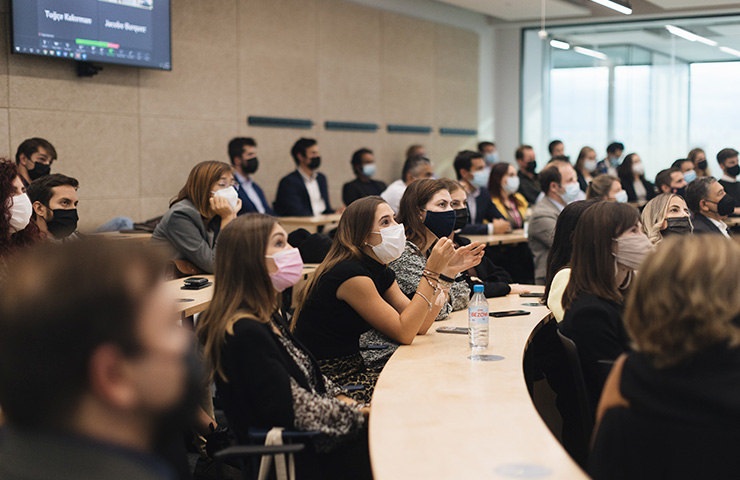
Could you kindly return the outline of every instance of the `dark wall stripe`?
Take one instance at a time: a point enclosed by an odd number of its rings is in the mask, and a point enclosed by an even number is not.
[[[401,125],[397,124],[388,124],[387,127],[387,131],[391,133],[401,133],[424,134],[429,134],[432,132],[432,128],[427,126]]]
[[[299,119],[275,117],[249,116],[247,119],[247,124],[252,126],[286,128],[309,129],[313,127],[313,121],[306,119]]]
[[[347,122],[341,121],[326,121],[324,125],[326,130],[360,131],[375,132],[380,128],[376,123],[371,123]]]
[[[443,127],[440,130],[440,134],[443,135],[468,136],[477,136],[477,129],[449,128]]]

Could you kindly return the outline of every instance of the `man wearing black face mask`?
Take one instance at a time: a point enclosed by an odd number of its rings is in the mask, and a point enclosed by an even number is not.
[[[295,171],[287,175],[280,180],[274,204],[274,209],[279,216],[315,216],[334,212],[330,205],[327,181],[325,176],[317,171],[322,163],[316,140],[308,138],[301,138],[292,147],[291,154],[297,167]]]
[[[515,155],[519,170],[518,175],[520,179],[520,185],[518,193],[522,194],[530,205],[534,205],[540,192],[540,187],[536,170],[536,163],[534,149],[528,145],[523,145],[517,148]]]
[[[734,200],[725,191],[721,184],[713,177],[699,177],[690,184],[686,190],[686,202],[688,207],[694,214],[693,224],[694,228],[693,233],[698,234],[704,233],[719,234],[730,237],[727,226],[723,221],[734,209]]]
[[[737,180],[737,175],[740,174],[740,165],[738,165],[738,151],[731,148],[725,148],[718,152],[717,157],[718,162],[723,172],[723,175],[719,182],[724,188],[727,194],[733,198],[734,202],[734,215],[740,215],[740,184]]]
[[[683,174],[679,168],[675,168],[671,168],[662,170],[656,176],[655,185],[659,192],[660,193],[673,193],[685,197],[687,184]]]
[[[33,181],[37,179],[50,174],[51,165],[57,159],[57,152],[51,143],[42,138],[30,138],[22,142],[18,148],[15,156],[19,174],[25,187],[27,187]]]
[[[76,232],[78,219],[77,208],[78,203],[77,190],[79,184],[77,179],[60,174],[51,174],[36,180],[27,187],[27,192],[33,205],[33,218],[41,231],[50,241],[65,241],[81,236]]]
[[[228,150],[231,163],[234,167],[234,174],[235,178],[239,184],[238,193],[239,197],[242,201],[242,207],[238,214],[239,215],[250,212],[256,212],[271,215],[275,215],[260,186],[253,181],[252,177],[257,171],[259,167],[259,162],[256,155],[256,142],[251,137],[238,137],[231,140],[228,146]]]
[[[155,480],[174,479],[172,466],[185,461],[185,454],[164,461],[153,453],[176,440],[191,423],[203,384],[199,363],[193,354],[191,336],[178,324],[173,299],[161,281],[161,263],[153,251],[98,239],[87,239],[59,246],[46,244],[20,255],[10,271],[19,273],[0,286],[4,294],[0,298],[0,400],[8,425],[0,448],[0,478],[9,480],[30,479],[132,479]]]

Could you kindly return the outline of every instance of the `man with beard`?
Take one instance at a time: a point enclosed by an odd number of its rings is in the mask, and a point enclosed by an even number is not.
[[[259,163],[256,154],[257,145],[254,139],[249,137],[238,137],[231,140],[228,146],[228,150],[231,163],[234,167],[234,175],[239,185],[238,191],[239,197],[242,201],[242,207],[238,213],[238,215],[250,212],[255,212],[273,215],[275,214],[267,200],[260,186],[253,181],[252,177],[258,169]]]

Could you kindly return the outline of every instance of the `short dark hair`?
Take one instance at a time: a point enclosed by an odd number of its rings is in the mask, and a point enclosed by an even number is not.
[[[681,173],[679,168],[672,167],[667,169],[662,170],[656,175],[655,184],[659,190],[662,185],[667,185],[670,189],[670,185],[672,181],[672,174],[677,172]]]
[[[13,259],[11,271],[23,273],[6,277],[0,285],[3,294],[0,298],[0,387],[0,403],[10,423],[25,428],[60,428],[77,407],[81,396],[88,387],[90,357],[102,344],[116,345],[125,356],[140,354],[139,325],[142,305],[160,279],[163,264],[156,250],[136,245],[125,245],[108,240],[88,238],[62,245],[43,243],[23,252]]]
[[[676,160],[672,163],[671,168],[676,168],[680,170],[681,169],[681,165],[685,162],[692,162],[693,165],[693,163],[692,161],[685,158],[681,158]]]
[[[524,156],[524,152],[527,150],[533,150],[533,147],[529,145],[520,145],[517,149],[515,153],[515,158],[518,160],[523,160]]]
[[[228,145],[228,152],[230,160],[232,165],[234,165],[234,159],[242,156],[245,146],[249,146],[256,147],[257,145],[254,139],[250,137],[236,137],[231,140]]]
[[[296,165],[300,164],[299,163],[298,154],[306,156],[306,150],[311,147],[317,144],[317,140],[310,138],[301,138],[297,140],[291,149],[291,154],[293,158]]]
[[[619,142],[613,142],[607,146],[607,153],[614,153],[619,150],[624,151],[625,148],[623,143]]]
[[[463,150],[458,153],[454,160],[453,166],[458,180],[462,180],[461,170],[464,169],[470,171],[472,167],[472,160],[476,158],[483,158],[482,153],[469,150]]]
[[[422,155],[416,155],[409,158],[405,161],[403,166],[401,180],[405,183],[407,174],[419,167],[423,165],[431,165],[430,160],[426,157]]]
[[[552,155],[555,147],[559,144],[563,144],[563,142],[559,140],[554,140],[549,143],[548,148],[550,155]]]
[[[362,157],[366,154],[373,154],[373,151],[367,148],[361,148],[354,152],[351,159],[351,165],[354,167],[360,167],[362,164]]]
[[[41,148],[45,149],[51,157],[51,160],[56,160],[57,156],[56,150],[50,142],[42,138],[35,137],[24,140],[19,146],[15,156],[16,160],[16,164],[20,164],[20,156],[21,154],[25,155],[28,159]]]
[[[540,187],[542,192],[546,194],[550,191],[549,190],[550,184],[554,182],[558,184],[562,184],[562,176],[560,172],[557,164],[552,163],[540,172],[539,177]]]
[[[687,206],[692,212],[696,213],[700,212],[699,202],[708,198],[710,186],[717,181],[715,177],[707,176],[705,177],[698,177],[687,186],[685,195],[685,199]]]
[[[38,178],[30,183],[27,188],[27,193],[32,203],[38,201],[48,207],[53,194],[52,189],[61,186],[71,186],[76,189],[79,187],[79,182],[75,178],[60,174],[52,174]]]
[[[478,152],[482,153],[485,147],[491,146],[495,148],[495,143],[488,141],[481,141],[483,142],[479,142],[477,146]]]
[[[718,152],[717,156],[717,160],[720,165],[724,165],[727,160],[731,158],[738,157],[738,151],[732,148],[724,148]]]

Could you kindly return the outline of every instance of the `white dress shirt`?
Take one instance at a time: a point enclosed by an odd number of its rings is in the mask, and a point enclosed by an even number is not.
[[[265,213],[265,208],[258,194],[254,188],[254,183],[250,178],[246,178],[239,173],[238,171],[234,170],[234,175],[243,191],[244,191],[249,199],[255,206],[255,207],[259,213]]]
[[[317,179],[318,173],[314,171],[310,176],[306,175],[300,168],[297,169],[303,180],[310,199],[312,211],[314,216],[322,215],[326,208],[326,203],[322,197]]]
[[[730,236],[728,232],[728,227],[724,222],[720,220],[716,220],[712,218],[706,217],[709,220],[718,228],[725,237],[730,238]]]
[[[407,187],[403,181],[399,179],[393,182],[381,193],[381,197],[387,202],[396,215],[399,209],[401,199]]]

